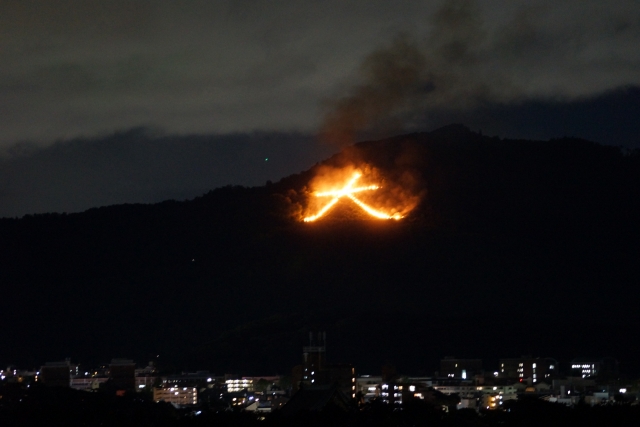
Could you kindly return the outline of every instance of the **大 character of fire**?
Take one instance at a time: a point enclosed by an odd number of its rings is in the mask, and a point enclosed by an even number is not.
[[[304,218],[305,223],[315,221],[323,216],[342,198],[347,197],[363,210],[373,217],[380,219],[393,219],[398,220],[404,217],[399,212],[392,215],[387,214],[370,206],[359,199],[354,194],[358,193],[377,190],[381,188],[377,185],[361,186],[355,186],[356,182],[363,176],[360,172],[355,172],[347,183],[343,187],[334,190],[317,192],[313,196],[322,198],[331,197],[330,201],[326,204],[315,214]]]

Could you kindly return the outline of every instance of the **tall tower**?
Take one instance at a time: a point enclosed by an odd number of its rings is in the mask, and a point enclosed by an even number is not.
[[[315,384],[321,372],[325,369],[326,361],[326,332],[318,332],[316,338],[313,332],[309,332],[309,346],[303,346],[303,363],[302,382],[306,384]]]

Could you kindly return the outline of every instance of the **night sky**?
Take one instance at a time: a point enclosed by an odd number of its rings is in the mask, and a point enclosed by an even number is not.
[[[0,6],[0,217],[52,211],[79,211],[100,205],[193,198],[213,188],[228,184],[259,185],[305,169],[346,145],[360,139],[431,129],[459,121],[484,134],[515,138],[581,137],[607,144],[640,148],[640,48],[640,9],[636,0],[605,2],[592,0],[540,1],[322,1],[144,1],[2,0]]]

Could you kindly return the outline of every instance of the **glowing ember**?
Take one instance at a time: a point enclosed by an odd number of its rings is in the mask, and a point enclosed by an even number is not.
[[[347,184],[342,189],[315,193],[315,197],[333,197],[317,214],[304,218],[304,222],[311,222],[316,220],[321,217],[343,197],[347,197],[350,199],[366,212],[372,216],[381,219],[400,219],[403,217],[398,213],[393,215],[389,215],[377,210],[366,204],[354,196],[354,193],[376,190],[381,188],[375,185],[353,188],[356,181],[361,177],[360,173],[356,172]]]

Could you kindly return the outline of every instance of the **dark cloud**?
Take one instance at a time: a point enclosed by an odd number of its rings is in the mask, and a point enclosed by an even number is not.
[[[284,176],[304,170],[313,165],[316,159],[331,155],[330,151],[314,142],[313,138],[300,134],[270,133],[236,134],[213,136],[161,136],[143,128],[99,138],[64,141],[42,148],[27,144],[16,145],[0,159],[0,216],[21,216],[28,213],[57,212],[75,212],[98,206],[126,203],[149,203],[172,199],[180,200],[191,199],[217,187],[231,184],[248,186],[263,185],[268,180],[276,181]]]
[[[637,71],[640,59],[640,11],[635,0],[622,0],[608,5],[594,0],[482,2],[348,1],[305,2],[295,1],[193,1],[189,2],[108,0],[99,3],[76,0],[61,0],[54,3],[28,0],[0,2],[0,144],[7,146],[24,139],[45,142],[141,126],[162,127],[171,133],[221,133],[263,130],[314,132],[321,123],[320,100],[346,97],[349,87],[366,84],[357,70],[374,49],[391,45],[398,34],[405,34],[425,56],[427,77],[433,82],[430,103],[462,108],[477,97],[505,102],[540,97],[568,99],[593,95],[625,85],[640,84]],[[402,102],[401,109],[412,109]]]
[[[170,132],[191,133],[267,130],[309,130],[317,126],[317,100],[363,56],[360,52],[386,36],[378,24],[387,20],[400,21],[404,15],[401,10],[373,4],[367,8],[335,2],[321,7],[311,3],[305,6],[295,2],[220,2],[196,1],[183,5],[168,1],[140,2],[107,1],[97,5],[79,1],[62,0],[54,6],[37,2],[3,2],[0,6],[0,53],[3,66],[0,70],[2,109],[0,124],[4,130],[1,140],[5,145],[23,139],[47,141],[143,125],[162,126]]]

